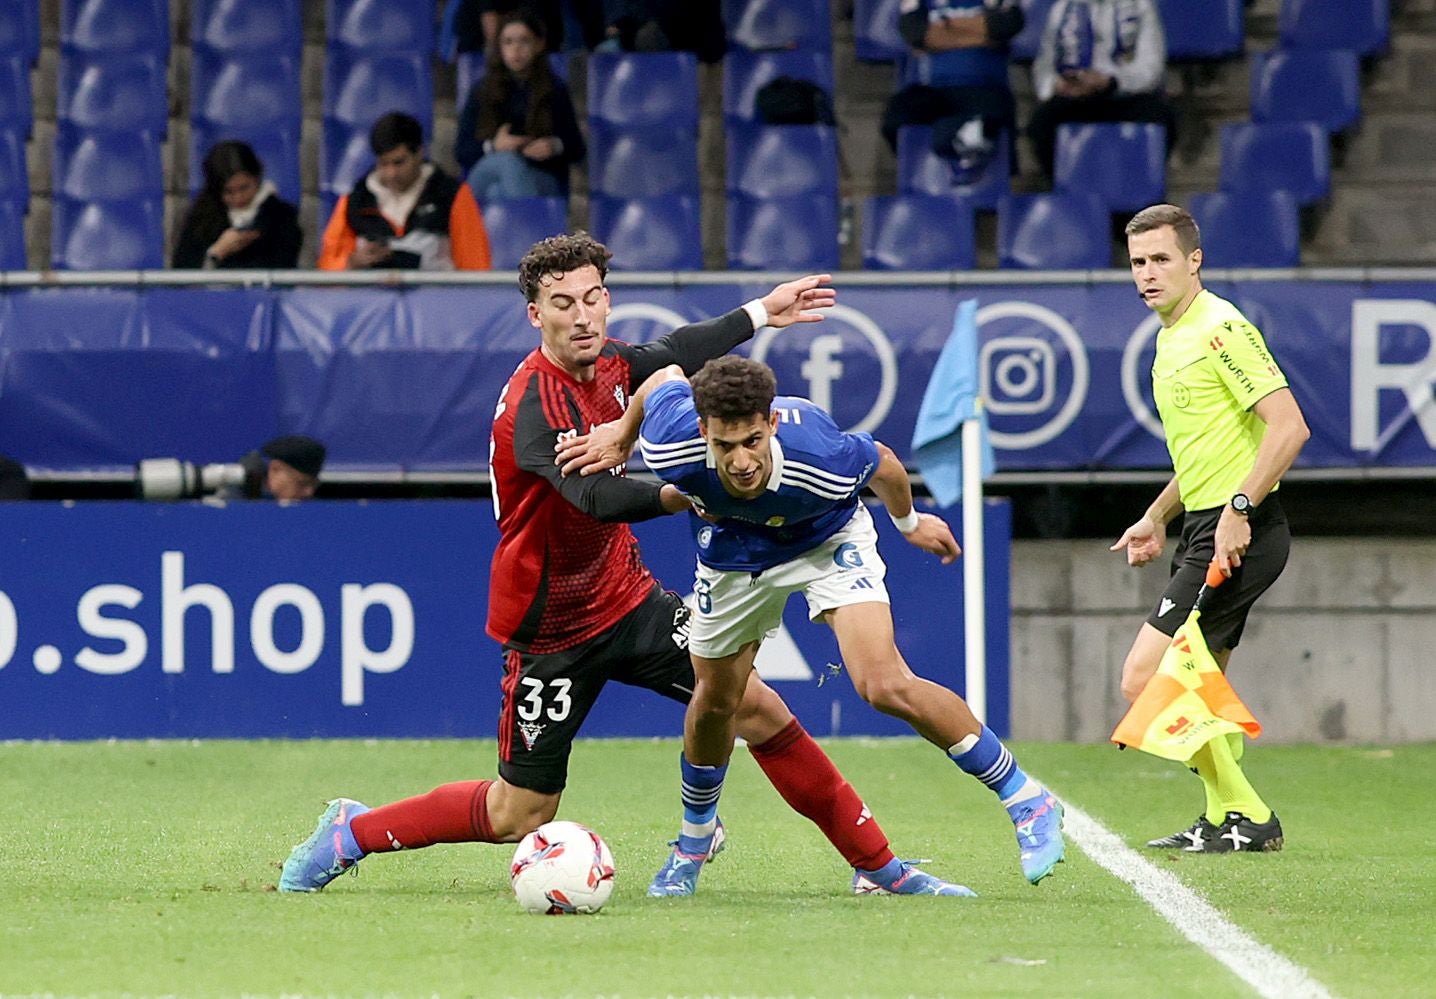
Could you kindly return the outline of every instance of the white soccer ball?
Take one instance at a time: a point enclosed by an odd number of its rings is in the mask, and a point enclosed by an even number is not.
[[[511,883],[519,904],[525,911],[536,914],[588,914],[598,912],[612,894],[615,871],[610,848],[597,833],[578,823],[567,821],[552,821],[530,833],[518,844],[511,866]]]

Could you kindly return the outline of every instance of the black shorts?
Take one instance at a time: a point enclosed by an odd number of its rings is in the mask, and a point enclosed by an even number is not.
[[[656,586],[646,599],[612,627],[584,643],[556,652],[539,655],[506,648],[502,706],[499,727],[499,774],[507,783],[539,793],[554,794],[564,790],[572,742],[608,680],[651,690],[685,704],[692,698],[694,675],[687,648],[689,611],[677,595]]]
[[[1276,495],[1270,495],[1250,514],[1251,544],[1232,576],[1204,598],[1200,626],[1212,653],[1237,647],[1252,605],[1276,581],[1287,563],[1291,540],[1287,519]],[[1214,534],[1224,506],[1212,509],[1186,512],[1179,545],[1174,550],[1170,582],[1147,622],[1168,636],[1173,635],[1189,615],[1214,553]]]

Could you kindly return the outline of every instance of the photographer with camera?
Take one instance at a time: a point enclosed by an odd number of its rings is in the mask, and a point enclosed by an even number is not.
[[[274,439],[246,455],[237,463],[218,463],[201,466],[175,458],[145,459],[136,468],[137,493],[141,498],[156,500],[199,498],[211,494],[220,499],[250,499],[271,498],[285,502],[295,502],[312,498],[317,490],[326,452],[325,446],[316,439],[302,435],[286,435]]]

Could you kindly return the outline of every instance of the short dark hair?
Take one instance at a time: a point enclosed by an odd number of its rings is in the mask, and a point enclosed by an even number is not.
[[[546,275],[560,275],[570,273],[585,266],[596,267],[601,281],[605,278],[612,253],[606,246],[581,229],[572,233],[552,236],[535,243],[521,260],[518,273],[519,285],[528,303],[537,301],[541,280]]]
[[[1159,204],[1145,208],[1132,217],[1125,227],[1125,235],[1130,236],[1169,226],[1173,227],[1179,248],[1185,256],[1201,247],[1200,230],[1194,218],[1186,209],[1170,204]]]
[[[401,146],[405,146],[415,153],[423,147],[423,132],[421,123],[412,116],[395,110],[382,116],[374,124],[370,133],[371,148],[375,156],[382,156]]]
[[[771,369],[764,363],[736,355],[726,355],[707,362],[691,379],[694,404],[700,419],[738,420],[755,415],[769,416],[776,393],[776,379]]]
[[[264,172],[262,163],[250,145],[241,141],[227,140],[214,144],[203,161],[203,172],[205,180],[205,188],[217,198],[221,196],[224,188],[230,179],[241,173],[251,175],[258,181],[263,179]]]

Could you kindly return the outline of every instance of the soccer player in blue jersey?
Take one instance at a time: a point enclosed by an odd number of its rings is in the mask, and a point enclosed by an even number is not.
[[[914,674],[897,648],[876,531],[859,492],[870,486],[908,542],[951,563],[961,554],[950,528],[940,517],[915,511],[907,472],[893,451],[864,433],[843,433],[828,414],[805,399],[777,395],[774,375],[766,365],[735,355],[709,361],[689,381],[677,366],[663,368],[639,386],[623,419],[558,450],[565,471],[592,474],[621,460],[636,437],[648,469],[679,489],[693,504],[698,556],[690,645],[698,685],[687,709],[681,770],[684,813],[680,840],[649,888],[650,896],[692,895],[715,831],[717,804],[735,737],[734,718],[761,642],[778,628],[788,595],[802,590],[812,618],[834,629],[844,663],[861,697],[882,712],[902,718],[965,770],[997,793],[1015,824],[1024,875],[1035,885],[1063,859],[1062,806],[1042,785],[1027,776],[992,731],[980,722],[957,693]]]

